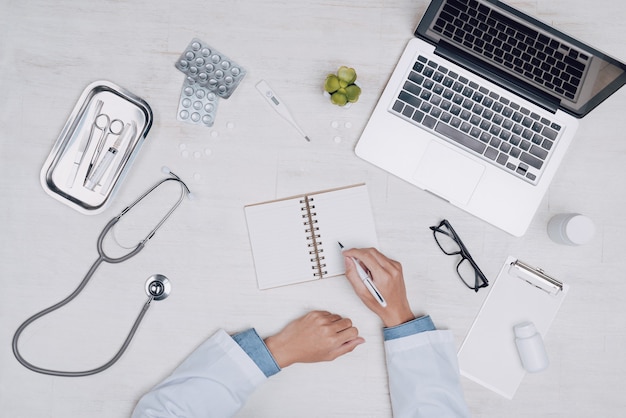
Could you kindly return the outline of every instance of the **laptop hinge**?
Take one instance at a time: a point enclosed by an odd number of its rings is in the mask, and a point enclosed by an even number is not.
[[[466,52],[443,40],[440,40],[435,50],[436,54],[449,60],[480,76],[488,79],[498,85],[512,92],[555,114],[559,107],[559,101],[537,88],[525,82],[513,78],[507,73],[474,57]]]

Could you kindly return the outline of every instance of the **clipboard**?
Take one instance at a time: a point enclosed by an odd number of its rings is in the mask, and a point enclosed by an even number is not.
[[[522,365],[515,343],[514,326],[525,321],[533,321],[537,330],[544,338],[563,301],[569,290],[569,286],[547,275],[543,270],[531,266],[509,255],[471,327],[458,353],[460,374],[511,400],[526,373]]]

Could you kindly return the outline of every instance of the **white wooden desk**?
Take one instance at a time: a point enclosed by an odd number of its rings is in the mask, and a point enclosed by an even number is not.
[[[258,292],[243,210],[245,204],[360,182],[368,182],[382,251],[403,263],[411,302],[416,313],[430,313],[438,327],[450,329],[461,343],[487,292],[470,292],[457,281],[452,264],[435,245],[428,227],[445,217],[451,221],[488,277],[493,278],[509,253],[542,268],[571,285],[571,291],[545,340],[552,364],[545,373],[527,376],[511,402],[463,377],[467,402],[475,417],[624,417],[626,372],[625,236],[626,90],[621,90],[583,120],[577,136],[525,238],[513,237],[357,159],[352,150],[386,80],[427,5],[427,0],[345,0],[339,1],[227,0],[27,1],[0,1],[0,155],[3,174],[0,180],[0,415],[4,417],[128,417],[140,395],[167,375],[191,351],[220,326],[232,333],[253,326],[265,337],[310,309],[326,309],[352,318],[368,342],[333,363],[293,366],[281,372],[255,393],[240,417],[382,417],[391,416],[379,321],[358,302],[343,278]],[[39,183],[40,169],[81,91],[88,83],[107,78],[144,98],[154,110],[155,122],[133,168],[109,209],[99,216],[84,216],[45,195]],[[18,364],[11,351],[11,337],[22,320],[69,295],[96,257],[95,240],[105,223],[159,178],[164,164],[186,180],[198,198],[184,204],[138,257],[121,265],[104,265],[78,300],[29,327],[20,344],[27,359],[44,366],[71,369],[96,367],[113,356],[145,299],[143,284],[150,274],[163,273],[173,282],[171,297],[153,305],[125,356],[110,370],[87,378],[58,378],[35,374]],[[242,64],[249,72],[231,99],[221,101],[215,125],[210,129],[176,121],[176,109],[184,76],[173,67],[176,59],[193,37],[201,38]],[[626,3],[610,0],[512,1],[516,6],[622,60],[626,59]],[[544,229],[552,214],[571,211],[585,213],[597,223],[598,232],[591,243],[580,248],[552,244]],[[344,63],[357,69],[364,92],[359,102],[347,110],[333,106],[320,93],[324,77]],[[253,86],[265,78],[285,101],[312,140],[309,144],[269,108]]]

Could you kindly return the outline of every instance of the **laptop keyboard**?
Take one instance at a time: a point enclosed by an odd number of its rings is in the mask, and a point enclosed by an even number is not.
[[[418,126],[430,131],[435,131],[452,143],[470,151],[496,166],[533,184],[536,182],[560,132],[561,126],[514,102],[448,69],[432,60],[420,55],[409,74],[390,111]]]
[[[474,0],[447,0],[440,13],[432,29],[458,46],[486,58],[495,65],[507,71],[516,73],[551,91],[568,100],[575,100],[582,83],[583,76],[590,61],[590,57],[580,51],[504,15],[487,5]]]

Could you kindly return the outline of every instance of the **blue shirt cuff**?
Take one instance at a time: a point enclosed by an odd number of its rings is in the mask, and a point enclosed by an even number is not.
[[[426,315],[393,327],[383,329],[384,337],[385,341],[404,337],[426,331],[431,331],[436,329],[429,315]]]
[[[277,373],[281,370],[271,354],[269,350],[254,328],[234,335],[232,337],[235,341],[254,362],[265,375],[267,378]]]

